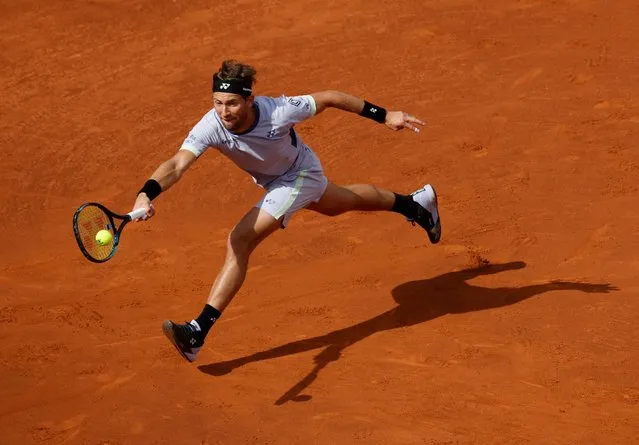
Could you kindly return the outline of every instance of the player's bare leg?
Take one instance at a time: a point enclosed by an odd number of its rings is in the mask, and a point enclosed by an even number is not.
[[[227,240],[227,253],[225,262],[212,287],[209,295],[208,304],[222,312],[231,301],[242,285],[245,278],[250,254],[267,237],[281,227],[281,223],[264,210],[253,208],[232,231]]]
[[[322,197],[318,202],[310,205],[308,209],[330,216],[335,216],[346,212],[355,210],[370,211],[390,211],[395,203],[395,194],[388,190],[377,187],[371,184],[360,184],[344,186],[339,186],[329,182],[327,188]]]
[[[432,243],[440,242],[441,230],[440,218],[437,204],[437,196],[433,187],[427,184],[423,188],[408,195],[400,195],[389,190],[377,187],[371,184],[361,184],[342,186],[329,182],[326,191],[319,201],[310,205],[308,209],[330,216],[335,216],[350,211],[391,211],[402,214],[410,221],[418,224],[425,229]]]
[[[163,329],[165,334],[176,347],[183,357],[190,361],[194,361],[197,354],[201,348],[208,333],[212,326],[240,289],[245,279],[250,255],[257,246],[271,234],[281,227],[281,223],[264,210],[252,208],[235,227],[229,236],[227,242],[227,252],[225,262],[217,276],[209,295],[208,301],[200,315],[189,323],[177,324],[167,319],[163,324]]]

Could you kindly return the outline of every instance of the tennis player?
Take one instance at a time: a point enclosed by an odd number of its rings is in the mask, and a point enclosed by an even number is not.
[[[435,189],[428,184],[410,194],[401,194],[369,184],[338,185],[328,180],[314,151],[304,143],[295,130],[295,125],[331,108],[353,113],[372,120],[394,131],[408,129],[417,132],[424,122],[402,111],[390,111],[354,96],[339,91],[323,91],[308,95],[271,97],[254,95],[255,68],[234,60],[226,60],[212,78],[213,106],[192,129],[177,152],[157,168],[138,193],[133,209],[145,208],[147,212],[140,220],[146,220],[156,213],[152,201],[175,184],[198,158],[211,148],[219,151],[252,177],[265,192],[262,198],[234,227],[228,237],[226,259],[210,291],[207,302],[199,316],[183,325],[166,319],[163,323],[163,331],[182,356],[191,363],[195,360],[211,328],[240,289],[245,279],[250,255],[261,242],[278,229],[286,227],[292,216],[301,209],[308,209],[329,216],[335,216],[351,211],[386,211],[398,213],[425,230],[431,243],[438,243],[442,234]]]

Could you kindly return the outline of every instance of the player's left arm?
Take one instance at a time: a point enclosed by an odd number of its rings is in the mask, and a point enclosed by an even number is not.
[[[315,102],[315,114],[319,114],[327,108],[334,108],[353,113],[363,116],[384,124],[389,128],[396,131],[407,128],[419,133],[418,126],[422,126],[426,123],[404,111],[388,111],[381,107],[349,94],[337,91],[329,90],[311,94]]]

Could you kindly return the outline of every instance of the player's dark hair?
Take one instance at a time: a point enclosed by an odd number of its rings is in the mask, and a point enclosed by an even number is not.
[[[252,87],[256,81],[255,77],[256,71],[252,66],[245,64],[233,59],[224,60],[216,76],[223,80],[239,80],[246,84],[247,83]]]

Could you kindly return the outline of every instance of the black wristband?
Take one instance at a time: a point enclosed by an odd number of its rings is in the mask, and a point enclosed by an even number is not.
[[[138,193],[145,193],[150,200],[152,200],[159,196],[162,191],[162,189],[160,185],[157,181],[153,179],[148,179]]]
[[[365,100],[364,101],[364,106],[362,111],[359,115],[364,117],[369,118],[379,123],[385,123],[386,115],[387,111],[383,108],[375,105]]]

